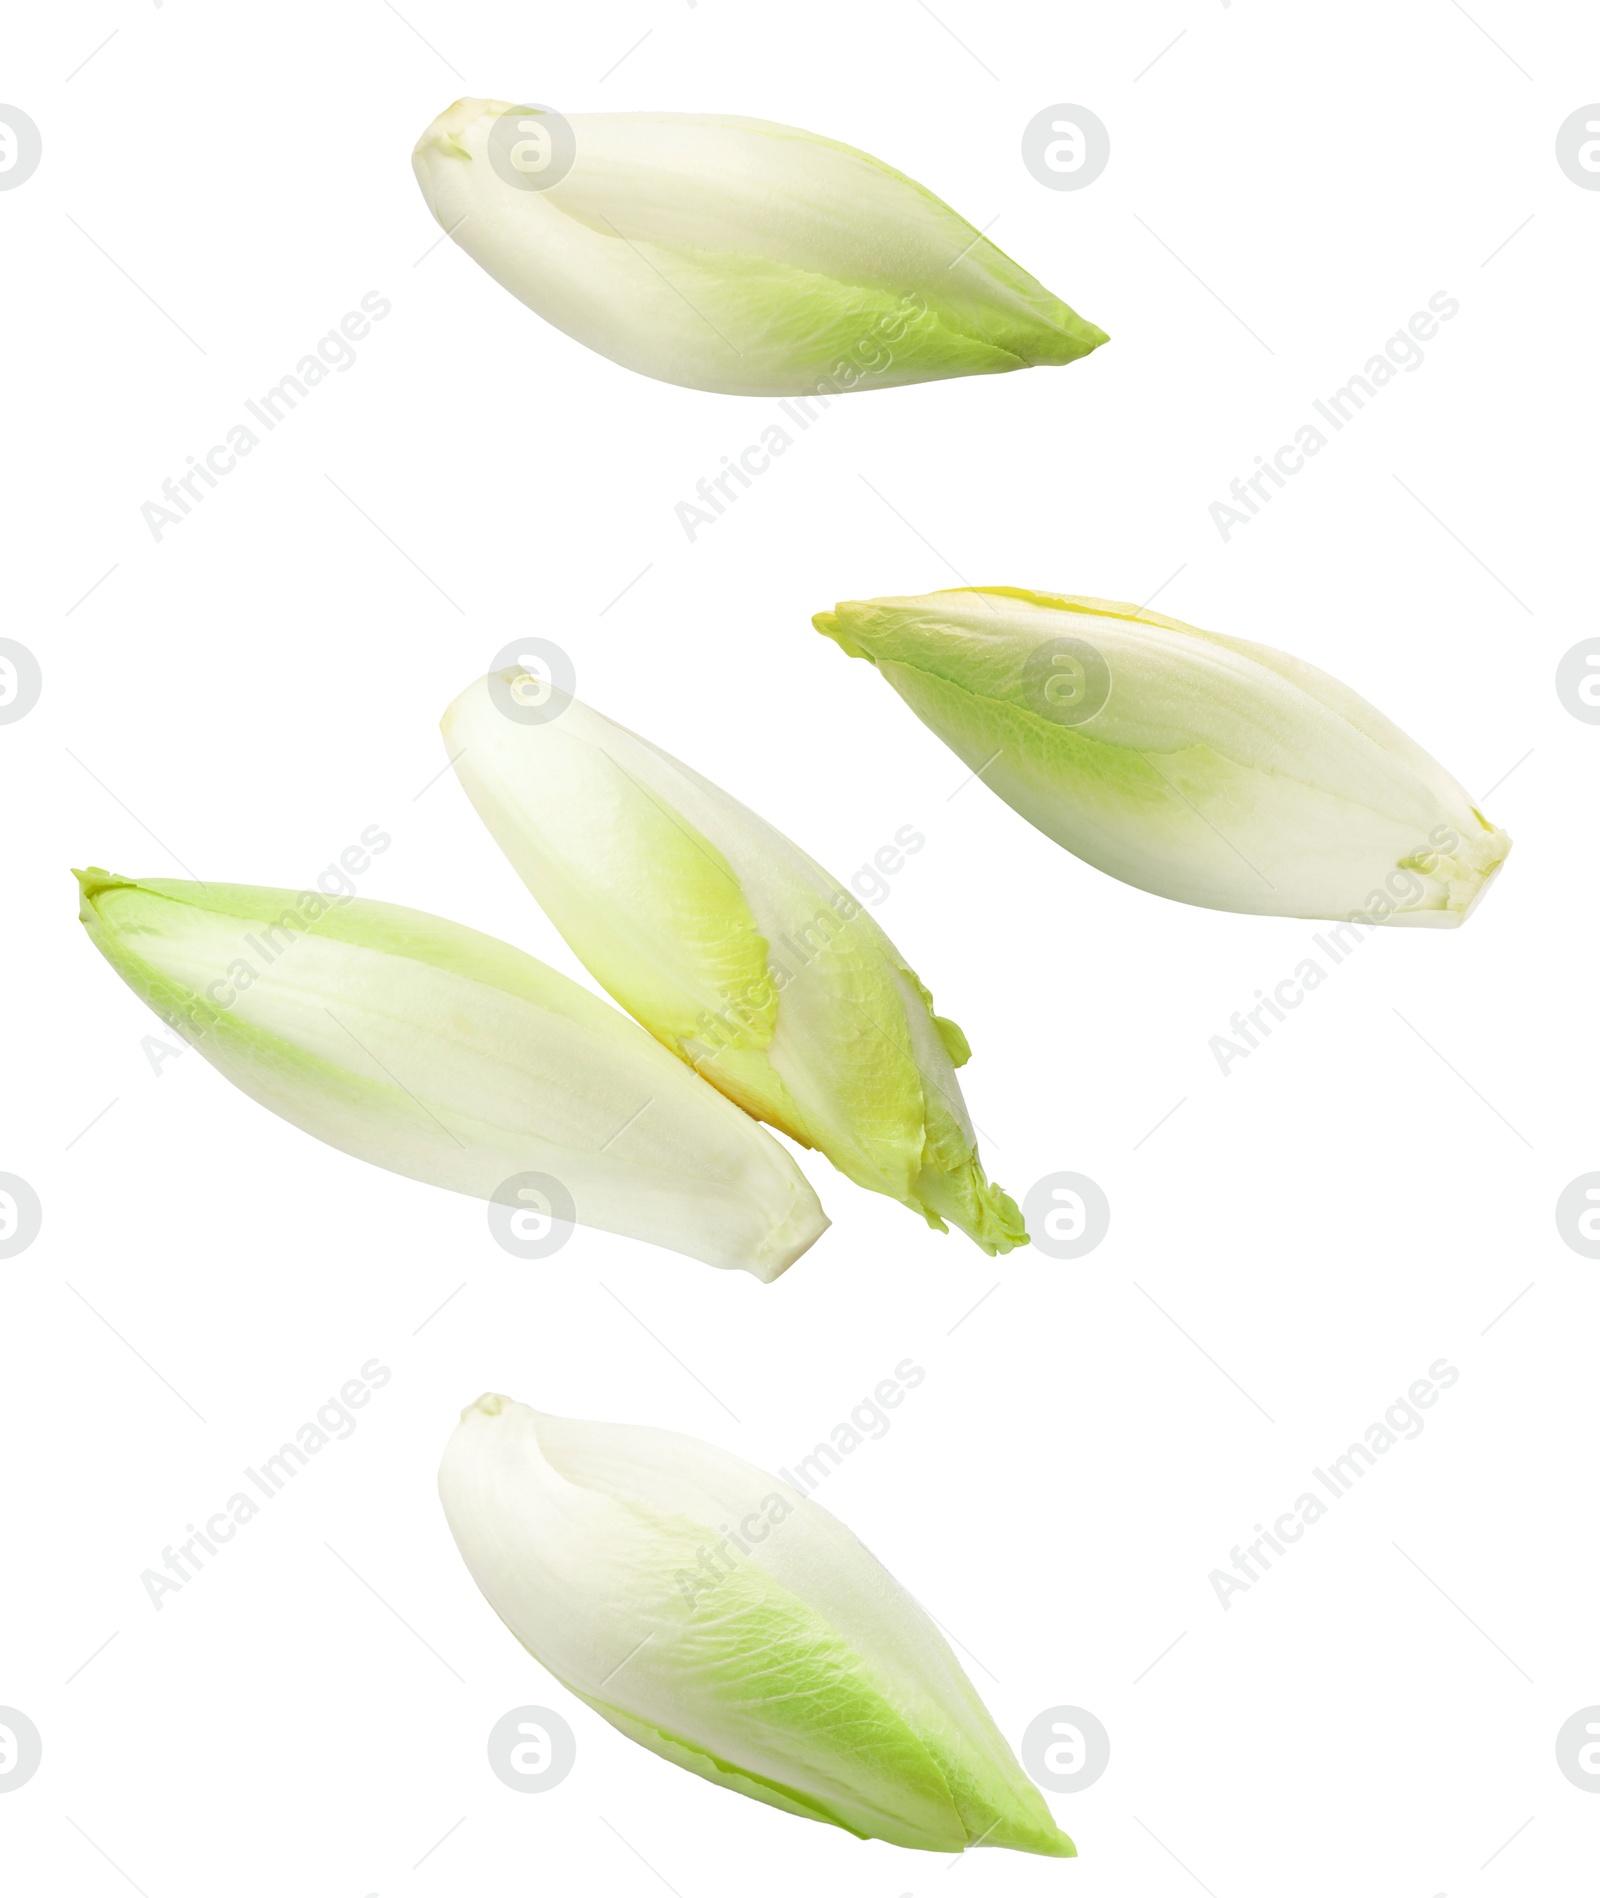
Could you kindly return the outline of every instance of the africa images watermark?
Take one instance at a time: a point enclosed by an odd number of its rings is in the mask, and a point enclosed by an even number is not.
[[[1426,311],[1417,311],[1354,376],[1325,399],[1313,399],[1312,407],[1336,434],[1402,370],[1413,373],[1426,360],[1422,344],[1436,337],[1441,322],[1448,322],[1460,311],[1459,301],[1441,289],[1430,297]],[[1231,502],[1214,500],[1207,509],[1225,544],[1237,528],[1248,524],[1308,461],[1328,445],[1330,437],[1312,420],[1298,428],[1292,442],[1283,443],[1269,458],[1257,455],[1255,471],[1230,483]]]
[[[908,1392],[918,1387],[927,1377],[924,1368],[908,1357],[896,1364],[893,1375],[878,1382],[871,1397],[864,1396],[836,1426],[790,1469],[784,1466],[776,1474],[788,1488],[808,1498],[863,1442],[882,1440],[892,1426],[886,1411],[899,1408]],[[692,1608],[700,1594],[713,1590],[738,1569],[740,1556],[747,1556],[795,1511],[795,1502],[774,1490],[736,1525],[721,1524],[722,1540],[713,1548],[704,1544],[696,1550],[698,1565],[695,1571],[679,1570],[674,1578],[680,1593]]]
[[[893,345],[903,340],[911,323],[927,315],[927,306],[915,292],[909,292],[839,359],[831,372],[819,374],[814,387],[807,395],[781,399],[778,406],[784,417],[802,434],[830,407],[832,399],[881,379],[894,361]],[[696,482],[696,501],[679,500],[673,512],[691,544],[703,527],[714,524],[798,438],[777,420],[769,425],[734,458],[723,456],[721,470]]]
[[[743,987],[724,990],[718,1010],[702,1009],[694,1023],[694,1040],[700,1050],[694,1059],[713,1059],[723,1053],[746,1045],[751,1032],[762,1032],[777,999],[833,940],[862,916],[862,907],[849,892],[841,888],[829,903],[820,905],[810,918],[775,937],[760,975]],[[908,824],[896,831],[893,845],[882,846],[850,879],[867,904],[875,908],[891,892],[886,877],[899,873],[907,859],[925,847],[925,836]]]
[[[264,433],[269,433],[331,373],[347,371],[358,360],[354,344],[367,336],[373,323],[383,320],[391,311],[391,302],[374,289],[361,297],[359,309],[347,312],[336,329],[330,329],[290,372],[255,399],[247,399],[243,405]],[[158,544],[167,528],[180,524],[219,484],[219,478],[233,472],[242,458],[252,453],[262,439],[247,420],[235,424],[200,458],[190,455],[186,471],[163,481],[160,501],[144,501],[140,513]]]
[[[1401,1440],[1416,1440],[1426,1426],[1420,1411],[1433,1408],[1442,1393],[1459,1381],[1460,1372],[1443,1357],[1430,1364],[1427,1375],[1411,1383],[1406,1398],[1397,1398],[1365,1432],[1362,1441],[1352,1443],[1325,1468],[1314,1467],[1312,1473],[1324,1492],[1334,1500],[1342,1500],[1368,1471]],[[1247,1592],[1273,1565],[1268,1549],[1281,1556],[1329,1512],[1329,1503],[1314,1491],[1305,1491],[1275,1521],[1270,1531],[1258,1521],[1255,1542],[1230,1550],[1231,1571],[1214,1568],[1207,1577],[1223,1610],[1229,1611],[1233,1594]]]
[[[348,846],[317,875],[317,889],[299,892],[290,907],[241,938],[241,947],[251,953],[238,956],[198,996],[169,983],[153,1001],[165,1000],[169,1006],[156,1008],[170,1029],[197,1039],[219,1023],[225,1012],[329,910],[342,907],[356,898],[356,879],[371,867],[372,858],[387,851],[393,839],[376,824],[366,826],[356,843]],[[146,1034],[140,1044],[158,1078],[166,1062],[186,1052],[184,1043],[172,1044]]]
[[[1256,1007],[1232,1014],[1229,1035],[1213,1035],[1207,1043],[1224,1077],[1272,1034],[1272,1022],[1286,1022],[1287,1012],[1296,1008],[1389,917],[1415,906],[1426,892],[1417,872],[1430,875],[1459,848],[1462,839],[1447,826],[1437,826],[1423,847],[1399,862],[1381,887],[1370,892],[1363,905],[1345,920],[1312,936],[1312,942],[1328,957],[1328,967],[1309,954],[1269,992],[1256,989]]]
[[[270,1503],[313,1457],[332,1442],[346,1440],[354,1434],[358,1421],[352,1412],[369,1404],[372,1394],[389,1383],[393,1372],[376,1357],[362,1364],[359,1374],[342,1385],[337,1397],[330,1396],[296,1433],[294,1442],[286,1442],[257,1469],[246,1465],[245,1474],[253,1491]],[[176,1593],[196,1578],[205,1565],[202,1553],[213,1556],[263,1510],[263,1502],[243,1489],[232,1493],[201,1529],[193,1522],[186,1525],[186,1539],[161,1551],[162,1569],[145,1569],[139,1577],[155,1611],[162,1610],[166,1594]]]
[[[926,837],[910,823],[897,828],[891,843],[880,847],[848,877],[849,886],[869,907],[876,908],[891,894],[891,886],[887,879],[899,874],[909,857],[917,855],[926,845]]]

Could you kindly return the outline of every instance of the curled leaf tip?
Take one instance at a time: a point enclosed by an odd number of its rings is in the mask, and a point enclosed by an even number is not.
[[[107,890],[117,888],[137,888],[137,883],[95,866],[80,870],[75,868],[71,871],[79,885],[82,905],[92,904],[95,898]]]
[[[812,623],[815,629],[834,641],[850,657],[870,660],[870,654],[853,640],[845,629],[840,613],[830,611],[822,611],[813,616]]]

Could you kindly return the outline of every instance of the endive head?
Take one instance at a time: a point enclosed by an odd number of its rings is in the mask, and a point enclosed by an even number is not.
[[[1462,786],[1403,731],[1339,681],[1291,655],[1116,602],[995,587],[842,603],[813,622],[850,656],[869,660],[907,703],[997,794],[1062,846],[1115,877],[1173,899],[1228,910],[1373,923],[1449,926],[1462,922],[1504,860],[1511,841],[1479,812]]]
[[[517,949],[435,916],[346,895],[155,879],[138,882],[95,870],[80,872],[80,916],[96,946],[134,991],[238,1087],[287,1120],[345,1152],[418,1180],[521,1208],[507,1190],[529,1175],[558,1183],[577,1221],[773,1279],[807,1248],[828,1224],[806,1180],[775,1141],[608,1004]]]
[[[537,717],[516,715],[517,672],[511,669],[470,686],[444,715],[445,743],[463,787],[529,889],[600,984],[669,1049],[746,1110],[821,1152],[859,1184],[895,1197],[941,1229],[948,1219],[991,1253],[1027,1242],[1020,1214],[1008,1195],[986,1179],[955,1070],[969,1054],[957,1023],[935,1013],[927,989],[861,903],[797,846],[741,803],[673,757],[556,688],[542,686]]]
[[[910,1596],[837,1519],[782,1481],[696,1439],[654,1429],[563,1420],[490,1394],[465,1411],[440,1466],[440,1495],[457,1547],[489,1604],[534,1657],[614,1727],[677,1765],[782,1810],[908,1847],[954,1853],[979,1843],[1064,1857],[1075,1852],[1016,1761],[941,1634]]]
[[[564,116],[545,107],[463,98],[438,117],[418,141],[412,163],[427,203],[439,223],[490,275],[548,321],[606,357],[659,379],[729,394],[820,395],[1074,360],[1107,339],[926,189],[864,152],[795,128],[742,117],[659,113]]]

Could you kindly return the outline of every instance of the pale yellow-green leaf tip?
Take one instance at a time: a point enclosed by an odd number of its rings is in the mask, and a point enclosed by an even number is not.
[[[109,890],[119,888],[138,888],[136,882],[92,865],[82,871],[74,867],[71,872],[77,880],[80,888],[80,919],[87,920],[87,913],[91,911],[97,897]]]
[[[871,655],[853,641],[844,631],[841,619],[837,611],[829,610],[816,613],[811,620],[815,629],[831,639],[850,657],[871,660]]]
[[[413,149],[413,163],[431,148],[447,157],[471,162],[472,156],[463,141],[463,134],[470,125],[481,118],[495,119],[514,108],[510,103],[462,97],[454,102],[434,119],[419,137]]]

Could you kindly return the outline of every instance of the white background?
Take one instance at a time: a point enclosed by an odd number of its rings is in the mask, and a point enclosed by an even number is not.
[[[770,1893],[1393,1894],[1590,1892],[1600,1807],[1556,1770],[1557,1727],[1600,1696],[1594,1537],[1596,1265],[1561,1242],[1555,1197],[1597,1159],[1593,1096],[1595,728],[1562,709],[1553,668],[1594,626],[1596,194],[1557,169],[1556,126],[1600,93],[1600,19],[1574,5],[1003,4],[607,5],[105,3],[15,16],[0,91],[43,129],[40,171],[0,200],[5,358],[3,631],[38,655],[44,697],[0,737],[7,834],[5,1169],[38,1190],[43,1234],[0,1268],[1,1697],[43,1732],[42,1770],[0,1802],[2,1874],[14,1892],[207,1894]],[[588,701],[693,763],[845,877],[909,822],[928,838],[876,913],[975,1047],[964,1079],[993,1174],[1015,1192],[1068,1167],[1110,1195],[1111,1236],[1086,1260],[986,1259],[806,1158],[835,1226],[775,1287],[590,1231],[534,1267],[495,1248],[481,1206],[360,1165],[271,1119],[189,1052],[152,1071],[149,1017],[82,936],[68,864],[301,887],[372,823],[394,838],[361,889],[469,922],[579,972],[440,769],[437,715],[509,640],[535,632],[567,647]],[[919,1857],[740,1801],[632,1746],[564,1694],[497,1625],[452,1549],[432,1484],[457,1409],[490,1387],[562,1413],[687,1430],[770,1468],[803,1454],[908,1355],[927,1380],[821,1494],[954,1634],[1006,1735],[1063,1702],[1095,1711],[1114,1749],[1097,1785],[1051,1802],[1082,1859]],[[1517,841],[1501,880],[1461,932],[1381,931],[1226,1078],[1207,1042],[1304,955],[1313,925],[1179,908],[1080,866],[993,799],[875,678],[808,627],[836,599],[955,586],[961,579],[1121,597],[1304,655],[1368,695],[1452,769]],[[463,92],[591,109],[735,110],[855,142],[927,183],[1114,339],[1084,363],[846,398],[692,545],[672,509],[775,418],[777,407],[639,379],[544,326],[438,235],[407,164],[416,135]],[[338,1442],[158,1613],[139,1577],[374,1355],[394,1376]],[[1316,1530],[1225,1612],[1206,1578],[1442,1356],[1461,1380]],[[1225,544],[1206,512],[1441,289],[1461,314],[1259,517]],[[157,544],[139,510],[373,289],[393,311],[310,399]],[[504,1789],[483,1757],[490,1724],[527,1702],[563,1710],[579,1736],[575,1772],[537,1798]],[[1084,191],[1047,191],[1020,162],[1022,126],[1055,102],[1088,105],[1111,127],[1110,168]]]

